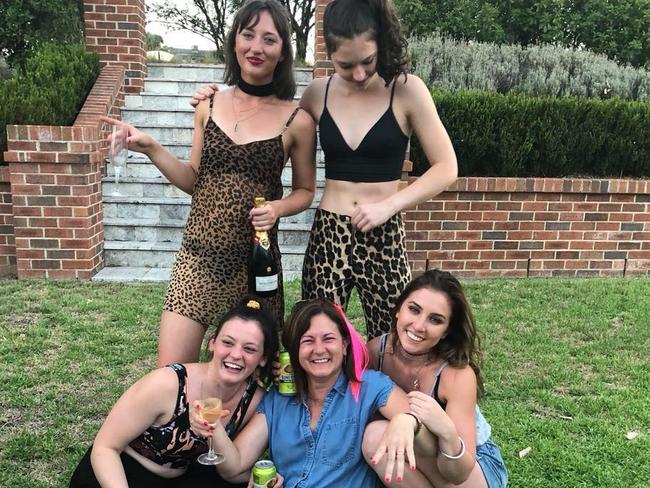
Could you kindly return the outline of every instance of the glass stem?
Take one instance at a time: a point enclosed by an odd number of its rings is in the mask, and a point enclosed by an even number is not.
[[[115,192],[118,193],[119,193],[119,181],[120,177],[121,167],[116,167],[115,170]]]
[[[214,458],[215,456],[213,449],[213,444],[211,435],[208,439],[209,448],[208,455],[210,458]]]

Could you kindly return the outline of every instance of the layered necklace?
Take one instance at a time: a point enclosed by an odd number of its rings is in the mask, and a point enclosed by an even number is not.
[[[272,83],[264,85],[250,85],[241,78],[233,91],[232,100],[232,106],[235,119],[234,128],[234,132],[237,133],[239,129],[239,125],[243,122],[255,116],[266,103],[262,99],[273,94],[275,90]],[[235,104],[235,97],[237,88],[238,89],[247,94],[255,97],[259,97],[259,102],[254,106],[250,108],[238,111],[237,110]],[[247,115],[246,112],[250,112]]]
[[[397,352],[401,359],[408,365],[422,363],[416,370],[414,375],[410,375],[412,378],[412,390],[420,391],[420,374],[424,368],[431,365],[434,361],[430,358],[430,354],[428,351],[423,353],[415,354],[410,353],[405,350],[399,341],[397,343]]]

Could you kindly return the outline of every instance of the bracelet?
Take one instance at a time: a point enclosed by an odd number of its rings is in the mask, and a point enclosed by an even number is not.
[[[446,453],[441,449],[440,448],[439,452],[448,459],[453,460],[457,460],[461,458],[465,453],[465,444],[462,438],[459,435],[459,439],[461,444],[461,449],[459,454],[454,456],[450,455]]]
[[[422,423],[420,419],[414,414],[410,412],[405,412],[405,414],[413,417],[416,421],[416,427],[414,431],[414,437],[418,434],[421,429],[422,425]]]

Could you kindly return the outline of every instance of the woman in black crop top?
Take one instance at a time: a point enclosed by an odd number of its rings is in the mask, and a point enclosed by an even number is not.
[[[267,312],[261,309],[260,302],[249,297],[222,317],[208,343],[208,349],[212,356],[208,363],[175,364],[155,370],[132,385],[115,404],[98,433],[93,445],[75,471],[70,482],[70,488],[95,487],[115,487],[172,486],[176,488],[210,486],[214,488],[235,486],[220,479],[212,466],[207,477],[199,471],[202,482],[186,473],[188,468],[207,447],[205,439],[190,430],[189,411],[195,400],[220,394],[224,409],[230,413],[221,419],[225,429],[233,438],[253,414],[263,395],[263,389],[257,387],[258,381],[269,382],[271,377],[271,363],[278,350],[277,325]],[[246,482],[244,478],[232,482]]]
[[[326,186],[314,223],[303,269],[302,299],[323,296],[346,306],[352,288],[356,287],[363,306],[369,340],[389,330],[391,319],[389,311],[399,294],[410,279],[400,212],[435,196],[454,182],[457,176],[457,164],[454,149],[436,110],[429,91],[420,78],[406,73],[406,44],[391,2],[387,0],[334,0],[326,7],[323,24],[326,47],[336,73],[328,78],[315,79],[304,93],[300,104],[318,121],[321,145],[325,155]],[[421,177],[407,186],[400,186],[399,182],[408,139],[413,132],[417,135],[431,166]]]

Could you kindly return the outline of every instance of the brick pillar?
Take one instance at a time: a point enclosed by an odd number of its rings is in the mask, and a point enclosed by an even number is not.
[[[7,211],[12,212],[15,237],[15,264],[18,278],[42,277],[47,278],[90,278],[103,267],[103,247],[104,241],[101,181],[105,150],[100,129],[99,116],[114,113],[117,105],[122,100],[120,88],[124,81],[124,68],[116,65],[103,68],[80,113],[72,127],[54,126],[7,126],[8,150],[4,156],[9,165],[10,194],[8,211],[1,203],[7,200],[3,194],[2,177],[4,173],[0,171],[0,271],[4,261],[2,256],[8,255],[11,264],[11,246],[2,245],[3,216]]]
[[[0,167],[0,278],[14,276],[16,272],[16,254],[14,234],[12,202],[11,190],[9,182],[10,178],[9,170],[8,166],[4,165]]]
[[[323,29],[323,19],[325,8],[332,0],[316,0],[316,8],[315,13],[316,17],[315,28],[314,65],[313,74],[314,78],[325,77],[333,74],[334,70],[331,62],[329,59],[325,45]]]
[[[124,91],[128,94],[138,94],[143,90],[145,77],[147,72],[146,58],[145,11],[144,0],[84,0],[85,45],[87,49],[98,53],[102,66],[113,65],[123,66],[126,71],[126,78]]]

